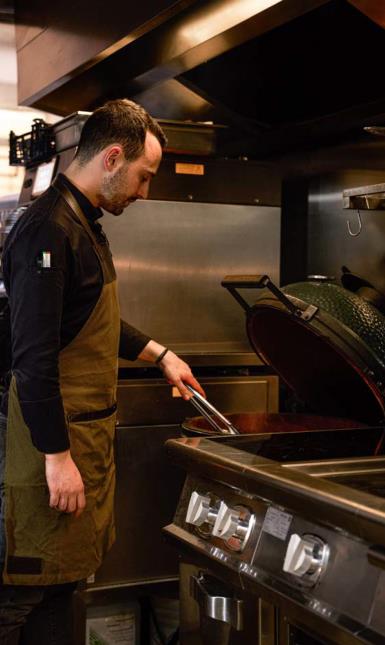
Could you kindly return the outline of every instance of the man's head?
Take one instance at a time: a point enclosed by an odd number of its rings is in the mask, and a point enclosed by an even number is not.
[[[76,155],[67,175],[71,178],[93,198],[95,204],[118,216],[128,204],[138,199],[147,197],[150,181],[157,171],[166,141],[165,135],[156,121],[140,106],[126,99],[118,99],[107,103],[93,113],[87,120],[83,127]]]

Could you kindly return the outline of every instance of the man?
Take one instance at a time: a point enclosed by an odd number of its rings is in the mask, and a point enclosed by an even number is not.
[[[7,401],[7,432],[3,421],[3,443],[4,491],[2,507],[3,584],[0,588],[0,643],[71,644],[68,614],[72,592],[77,581],[87,577],[97,569],[114,539],[113,514],[114,471],[113,452],[116,400],[117,357],[144,359],[157,364],[169,382],[176,385],[186,400],[190,396],[186,383],[203,392],[187,365],[171,351],[120,320],[114,268],[109,247],[98,220],[102,215],[101,207],[117,216],[133,201],[147,198],[150,183],[160,164],[165,138],[160,126],[139,106],[127,100],[117,100],[108,103],[94,112],[84,125],[76,156],[64,175],[59,175],[50,188],[29,208],[10,233],[3,256],[3,272],[10,303],[12,336],[12,372]]]

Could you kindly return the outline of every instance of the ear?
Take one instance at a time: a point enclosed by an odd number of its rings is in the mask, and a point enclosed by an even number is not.
[[[111,172],[117,169],[121,164],[124,158],[124,154],[122,146],[119,144],[114,144],[106,149],[103,159],[103,163],[105,171]]]

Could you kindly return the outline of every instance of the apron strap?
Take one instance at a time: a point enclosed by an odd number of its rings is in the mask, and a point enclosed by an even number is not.
[[[99,248],[99,244],[84,214],[77,201],[69,189],[59,181],[56,179],[53,184],[53,187],[60,193],[64,200],[73,212],[84,228],[89,236],[97,253],[99,258],[103,263],[103,259],[100,252]]]

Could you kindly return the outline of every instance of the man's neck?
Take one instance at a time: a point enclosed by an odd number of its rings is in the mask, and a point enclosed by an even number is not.
[[[93,189],[92,182],[89,177],[89,173],[75,163],[73,162],[66,170],[63,174],[67,177],[76,188],[84,194],[95,207],[99,207],[98,199],[95,190]]]

